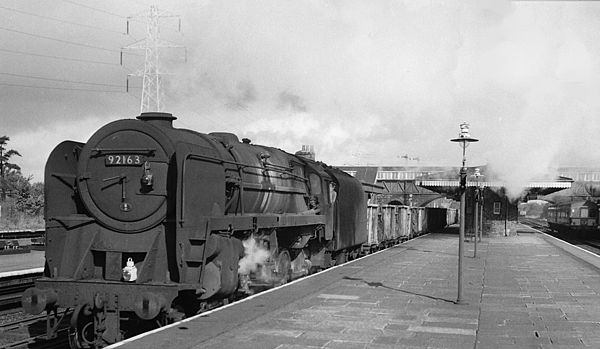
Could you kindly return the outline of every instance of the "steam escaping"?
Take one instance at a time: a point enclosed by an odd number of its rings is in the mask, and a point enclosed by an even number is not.
[[[196,129],[226,129],[252,139],[257,144],[273,145],[293,153],[302,144],[314,144],[319,160],[332,165],[405,165],[401,153],[419,157],[423,166],[451,166],[460,164],[459,151],[447,144],[459,122],[468,120],[479,143],[468,150],[469,164],[493,164],[507,182],[515,183],[513,193],[519,192],[519,182],[526,182],[547,170],[547,165],[574,166],[576,161],[599,160],[600,155],[580,155],[577,132],[583,132],[592,149],[596,143],[599,82],[597,73],[600,62],[593,57],[599,46],[593,35],[600,27],[593,16],[598,4],[557,4],[484,1],[450,1],[443,4],[408,1],[297,2],[291,3],[268,0],[258,4],[212,2],[194,11],[185,11],[190,18],[186,44],[191,50],[190,62],[181,68],[172,90],[181,121]],[[540,133],[547,144],[539,147]],[[591,125],[580,131],[581,122]]]
[[[271,255],[270,251],[266,249],[257,242],[253,234],[250,237],[242,242],[244,247],[245,254],[243,258],[239,261],[238,273],[242,275],[248,275],[253,272],[255,272],[263,265],[267,262]]]

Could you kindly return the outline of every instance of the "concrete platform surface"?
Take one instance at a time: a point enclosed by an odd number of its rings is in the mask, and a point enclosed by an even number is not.
[[[600,272],[596,267],[546,241],[542,234],[524,233],[528,229],[520,229],[517,236],[485,238],[478,246],[478,256],[473,258],[473,243],[465,243],[463,294],[464,303],[455,304],[457,296],[457,257],[458,236],[453,234],[431,234],[297,282],[227,307],[112,346],[123,348],[344,348],[564,348],[583,347],[600,348]]]
[[[19,272],[25,270],[33,269],[37,269],[41,268],[42,272],[45,262],[45,251],[32,250],[28,253],[11,254],[5,255],[0,255],[0,277],[11,274],[15,272]]]

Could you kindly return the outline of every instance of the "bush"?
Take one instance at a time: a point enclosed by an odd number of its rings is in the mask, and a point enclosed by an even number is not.
[[[6,198],[8,199],[0,203],[1,211],[0,220],[0,230],[25,230],[30,229],[35,230],[44,228],[44,218],[42,213],[35,215],[28,214],[18,209],[14,199],[12,198]]]
[[[44,221],[43,217],[44,205],[44,200],[43,183],[39,182],[31,184],[31,177],[27,178],[18,173],[10,173],[5,180],[7,191],[6,190],[7,198],[0,202],[1,207],[0,214],[0,230],[40,229],[44,229]]]

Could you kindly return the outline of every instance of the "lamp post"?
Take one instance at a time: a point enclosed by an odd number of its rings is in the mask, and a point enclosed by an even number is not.
[[[480,198],[481,202],[480,209],[480,218],[479,216],[480,222],[480,230],[479,241],[480,243],[482,241],[483,229],[483,227],[484,207],[485,199],[484,197],[485,191],[483,186],[481,189],[480,187]]]
[[[458,294],[456,303],[459,304],[463,301],[462,296],[462,281],[463,277],[462,273],[463,267],[463,255],[465,231],[465,225],[466,203],[465,197],[467,172],[466,163],[466,149],[469,143],[478,141],[479,140],[471,137],[469,131],[469,125],[467,122],[463,122],[460,126],[460,132],[458,138],[451,139],[452,142],[457,142],[461,146],[463,158],[462,159],[462,166],[460,172],[460,216],[459,239],[458,262]]]
[[[479,182],[479,178],[483,176],[480,172],[480,168],[476,168],[473,176],[476,180],[475,197],[475,207],[474,230],[475,235],[474,246],[474,253],[473,257],[476,258],[477,254],[477,247],[479,236],[479,230],[483,227],[479,224],[480,222],[480,216],[479,218],[480,208],[481,194],[480,190],[481,190]]]

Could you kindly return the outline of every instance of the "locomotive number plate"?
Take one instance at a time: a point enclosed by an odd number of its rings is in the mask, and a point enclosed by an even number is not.
[[[126,154],[113,154],[105,156],[105,165],[110,166],[141,166],[146,161],[145,156],[140,155]]]

